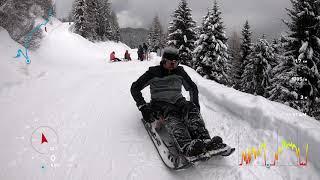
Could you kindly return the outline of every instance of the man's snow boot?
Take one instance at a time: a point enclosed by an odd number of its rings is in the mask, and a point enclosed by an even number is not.
[[[205,140],[205,147],[207,151],[217,150],[225,148],[226,146],[227,145],[223,144],[223,142],[222,138],[218,136],[215,136],[211,139]]]
[[[183,148],[184,153],[187,157],[196,156],[201,154],[205,152],[205,142],[204,144],[203,140],[199,139],[194,139],[196,140],[193,140]]]

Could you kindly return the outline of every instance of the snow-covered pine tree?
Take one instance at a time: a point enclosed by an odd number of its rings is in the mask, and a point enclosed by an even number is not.
[[[111,13],[111,5],[109,2],[109,0],[98,0],[98,13],[99,11],[98,20],[98,27],[99,25],[98,31],[98,35],[102,41],[111,40],[112,34],[110,19]]]
[[[54,5],[53,0],[26,0],[32,3],[34,4],[32,5],[39,5],[41,8],[40,12],[41,11],[42,11],[41,13],[43,18],[48,18],[48,12],[51,11],[52,15],[56,16],[55,15],[55,3]]]
[[[191,13],[192,10],[188,7],[186,0],[181,0],[179,4],[177,9],[174,11],[173,15],[173,19],[170,23],[168,30],[167,45],[172,46],[178,49],[180,54],[181,63],[187,65],[191,67],[192,61],[192,52],[194,49],[194,43],[196,39],[195,29],[196,25],[195,21],[193,21]]]
[[[192,54],[192,60],[190,64],[191,64],[191,69],[192,67],[195,71],[197,68],[198,66],[199,68],[199,63],[196,59],[196,57],[193,51]],[[194,44],[194,45],[196,49],[196,41],[200,38],[201,32],[201,28],[203,27],[199,26],[196,26],[194,29],[194,30],[196,37],[195,35],[196,39],[195,37],[196,40]],[[202,22],[203,23],[205,17],[203,17]],[[208,11],[209,13],[209,10]]]
[[[207,13],[202,19],[201,26],[197,26],[195,29],[197,39],[194,44],[195,46],[195,48],[193,52],[192,66],[192,68],[196,70],[199,74],[203,75],[205,75],[200,73],[203,71],[203,68],[200,66],[201,60],[200,60],[196,57],[198,56],[195,52],[196,50],[199,51],[201,47],[198,46],[200,45],[197,45],[201,42],[199,41],[203,41],[204,36],[205,35],[201,36],[204,32],[203,31],[204,23],[209,16],[210,12],[209,8],[207,9]]]
[[[8,0],[0,0],[0,8],[5,2],[6,1]]]
[[[153,26],[152,24],[149,28],[147,38],[146,37],[147,45],[148,45],[151,52],[156,52],[153,37],[154,39],[153,30]]]
[[[163,46],[163,47],[167,46],[167,37],[169,36],[169,32],[168,31],[164,31],[163,34],[163,36],[161,40],[162,40],[161,43]],[[164,49],[160,49],[159,51],[156,52],[159,54],[160,57],[162,54],[162,50]]]
[[[271,72],[271,76],[273,77],[270,82],[272,86],[268,87],[268,92],[267,96],[270,100],[279,102],[292,107],[300,110],[298,105],[297,107],[297,103],[298,97],[297,89],[297,85],[296,81],[292,78],[296,76],[295,65],[295,63],[293,57],[288,57],[282,56],[282,59],[280,60],[280,64],[275,67]]]
[[[1,27],[5,27],[6,25],[6,23],[5,25],[8,14],[4,12],[3,8],[4,4],[5,2],[6,4],[6,0],[0,0],[0,25]]]
[[[315,119],[320,120],[320,97],[315,97],[315,100],[311,102],[311,105],[310,112],[311,110],[310,114],[311,116],[317,118]]]
[[[85,35],[85,14],[86,4],[84,0],[75,0],[73,7],[73,11],[74,27],[74,33],[76,33],[84,37]]]
[[[285,66],[291,70],[281,68],[284,72],[277,75],[283,78],[277,81],[278,85],[272,90],[273,92],[277,91],[278,93],[270,98],[280,102],[284,102],[304,113],[311,115],[319,114],[320,108],[314,106],[320,104],[316,101],[320,96],[320,77],[319,73],[320,63],[320,9],[319,11],[320,1],[314,0],[291,0],[292,5],[292,9],[286,9],[291,20],[292,21],[284,21],[290,30],[289,34],[285,37],[285,41],[286,59],[291,66]],[[283,80],[287,80],[289,82],[280,82]],[[290,72],[290,77],[286,72]]]
[[[71,10],[66,18],[67,22],[72,23],[70,22],[74,22],[73,9],[72,12]]]
[[[227,49],[228,51],[227,44],[227,38],[225,34],[224,28],[221,16],[221,12],[218,5],[215,0],[212,10],[208,12],[207,16],[205,16],[201,30],[201,34],[199,39],[195,43],[196,47],[194,51],[195,57],[195,63],[197,67],[196,71],[200,74],[204,76],[209,79],[211,79],[223,84],[228,84],[229,77],[228,77],[227,73],[228,61],[227,63],[228,56]]]
[[[235,86],[236,89],[241,89],[242,86],[243,88],[243,84],[241,84],[242,77],[245,68],[249,62],[248,56],[250,55],[252,51],[253,45],[251,38],[252,34],[248,20],[247,19],[243,27],[241,34],[242,35],[240,49],[240,54],[239,65],[240,65],[238,68],[237,73],[235,76],[235,81],[240,83]],[[248,67],[249,69],[249,66]]]
[[[85,1],[86,5],[84,16],[85,17],[84,26],[84,37],[89,40],[92,41],[99,40],[99,38],[97,34],[98,30],[98,18],[99,14],[98,11],[98,7],[97,0],[87,0]]]
[[[111,13],[110,19],[111,21],[110,20],[111,27],[110,25],[112,32],[112,38],[111,36],[112,40],[113,40],[117,42],[120,41],[120,28],[118,23],[118,19],[115,12],[113,10]]]
[[[56,17],[56,4],[55,1],[52,5],[52,15]]]
[[[237,76],[241,73],[239,72],[241,69],[241,68],[240,53],[241,42],[239,34],[235,31],[234,31],[231,36],[228,40],[229,48],[229,60],[231,60],[231,65],[232,67],[228,73],[229,77],[233,87],[237,89],[236,85],[239,84],[240,77]]]
[[[273,40],[271,44],[271,45],[273,52],[274,56],[274,60],[272,64],[272,66],[273,68],[279,65],[284,58],[284,51],[283,42],[282,44],[281,39],[273,39]],[[273,78],[273,76],[269,77],[272,78]],[[271,74],[272,76],[272,71]]]
[[[147,40],[148,46],[149,44],[150,51],[155,52],[160,48],[160,49],[164,47],[163,41],[164,43],[164,41],[163,29],[159,19],[158,15],[156,15],[153,20],[151,27],[150,27],[148,36]]]
[[[275,53],[280,54],[281,51],[281,54],[285,52],[283,52],[282,43],[281,44],[280,40],[277,39],[273,39],[272,43],[272,47],[273,47]]]
[[[258,43],[254,45],[252,51],[248,57],[247,56],[248,60],[242,76],[241,85],[242,90],[249,93],[257,95],[266,96],[267,93],[266,88],[270,86],[270,80],[271,72],[272,68],[276,66],[277,62],[276,57],[274,53],[275,52],[273,48],[264,37],[260,39],[259,39]]]

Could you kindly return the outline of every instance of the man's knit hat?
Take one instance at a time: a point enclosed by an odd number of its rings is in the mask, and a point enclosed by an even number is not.
[[[164,50],[162,57],[162,61],[166,60],[164,59],[173,60],[177,60],[178,62],[179,58],[179,53],[178,49],[171,47],[166,47]]]

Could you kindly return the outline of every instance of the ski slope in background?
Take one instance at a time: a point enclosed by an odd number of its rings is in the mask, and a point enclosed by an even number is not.
[[[13,58],[21,45],[14,42],[3,28],[0,29],[0,112],[1,116],[0,137],[0,179],[10,180],[15,179],[112,179],[116,180],[151,179],[181,180],[186,179],[194,180],[211,179],[231,180],[264,179],[305,179],[316,180],[320,179],[320,123],[307,116],[303,116],[297,111],[281,104],[269,101],[262,97],[246,94],[202,78],[192,69],[184,67],[198,86],[200,93],[200,99],[201,111],[211,135],[219,135],[231,146],[236,147],[236,152],[228,158],[216,158],[184,171],[170,171],[162,163],[140,120],[141,116],[135,105],[130,93],[130,85],[151,66],[159,64],[160,57],[153,55],[152,60],[142,62],[134,60],[130,62],[108,63],[110,51],[115,51],[117,57],[122,58],[124,51],[128,49],[133,59],[137,59],[136,51],[123,44],[111,42],[99,43],[91,43],[79,36],[68,31],[69,25],[58,21],[53,18],[51,24],[47,26],[48,32],[42,42],[40,49],[30,53],[31,64],[26,65],[25,60]],[[252,147],[257,147],[262,143],[266,143],[268,151],[273,152],[282,140],[292,141],[301,147],[301,159],[305,160],[305,145],[309,143],[308,166],[295,166],[297,159],[294,150],[285,150],[280,156],[277,165],[269,168],[260,165],[262,160],[253,161],[251,166],[239,166],[242,151]],[[33,133],[37,127],[48,126],[56,131],[59,141],[58,145],[46,154],[40,154],[31,146]],[[150,100],[147,87],[143,92],[146,100]],[[272,156],[270,152],[266,158],[271,162]]]

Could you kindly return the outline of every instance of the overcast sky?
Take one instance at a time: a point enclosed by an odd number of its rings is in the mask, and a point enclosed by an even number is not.
[[[240,31],[246,19],[248,19],[254,33],[259,36],[264,33],[268,35],[275,36],[286,30],[286,26],[282,23],[281,19],[287,19],[285,8],[291,7],[289,0],[218,0],[226,28],[229,33],[234,30]],[[177,7],[180,0],[109,0],[112,4],[112,8],[117,14],[120,27],[132,27],[136,28],[139,27],[148,28],[152,21],[153,17],[157,14],[159,17],[164,28],[167,28],[168,24],[172,20],[171,16],[173,12]],[[201,25],[202,18],[206,13],[208,8],[212,8],[214,0],[187,0],[189,6],[192,10],[192,15],[198,26]],[[74,0],[55,0],[57,7],[57,16],[66,16],[70,10]]]

